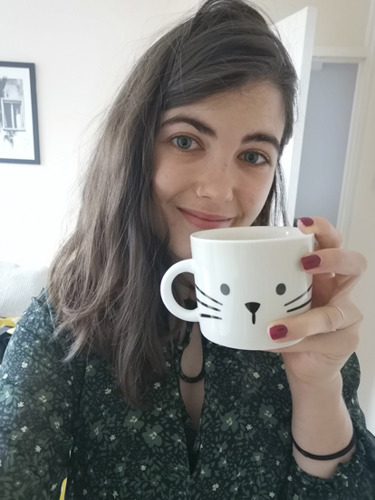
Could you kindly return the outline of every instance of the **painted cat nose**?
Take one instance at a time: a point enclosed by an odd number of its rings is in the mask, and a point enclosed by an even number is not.
[[[256,313],[258,310],[260,306],[260,303],[254,302],[247,302],[249,303],[245,303],[246,308],[249,310],[252,315],[252,323],[255,324],[256,324]]]
[[[255,314],[258,310],[260,306],[260,303],[254,302],[247,302],[249,303],[245,303],[245,305],[249,311],[253,314]]]

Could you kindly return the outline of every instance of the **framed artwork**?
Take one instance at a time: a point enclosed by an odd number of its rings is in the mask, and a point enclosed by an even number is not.
[[[37,108],[35,73],[35,65],[30,63],[4,62],[0,61],[0,162],[7,163],[21,163],[40,164],[40,157],[38,127]]]

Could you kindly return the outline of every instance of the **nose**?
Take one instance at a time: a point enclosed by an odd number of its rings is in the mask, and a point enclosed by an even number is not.
[[[256,322],[256,313],[259,309],[261,304],[257,302],[247,302],[249,303],[245,303],[246,308],[249,310],[252,315],[252,323],[255,324]]]
[[[231,201],[234,196],[234,192],[235,174],[229,165],[218,166],[218,164],[214,164],[211,169],[207,164],[198,181],[197,188],[197,193],[200,198],[207,198],[216,201]]]

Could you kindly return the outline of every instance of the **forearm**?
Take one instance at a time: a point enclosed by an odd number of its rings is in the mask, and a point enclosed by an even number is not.
[[[301,448],[313,454],[320,455],[329,455],[345,448],[351,440],[353,433],[353,428],[350,416],[342,397],[342,380],[340,375],[333,381],[318,387],[292,380],[289,381],[292,394],[293,409],[292,424],[292,433],[295,440]],[[300,468],[309,474],[323,478],[329,478],[335,471],[338,464],[348,462],[355,450],[355,446],[343,457],[326,461],[310,459],[304,456],[293,446],[294,457]]]

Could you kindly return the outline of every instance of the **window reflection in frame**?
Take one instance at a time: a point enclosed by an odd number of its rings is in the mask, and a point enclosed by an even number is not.
[[[23,163],[40,164],[40,156],[38,126],[35,69],[35,64],[31,63],[4,62],[0,60],[0,162],[5,163]]]

